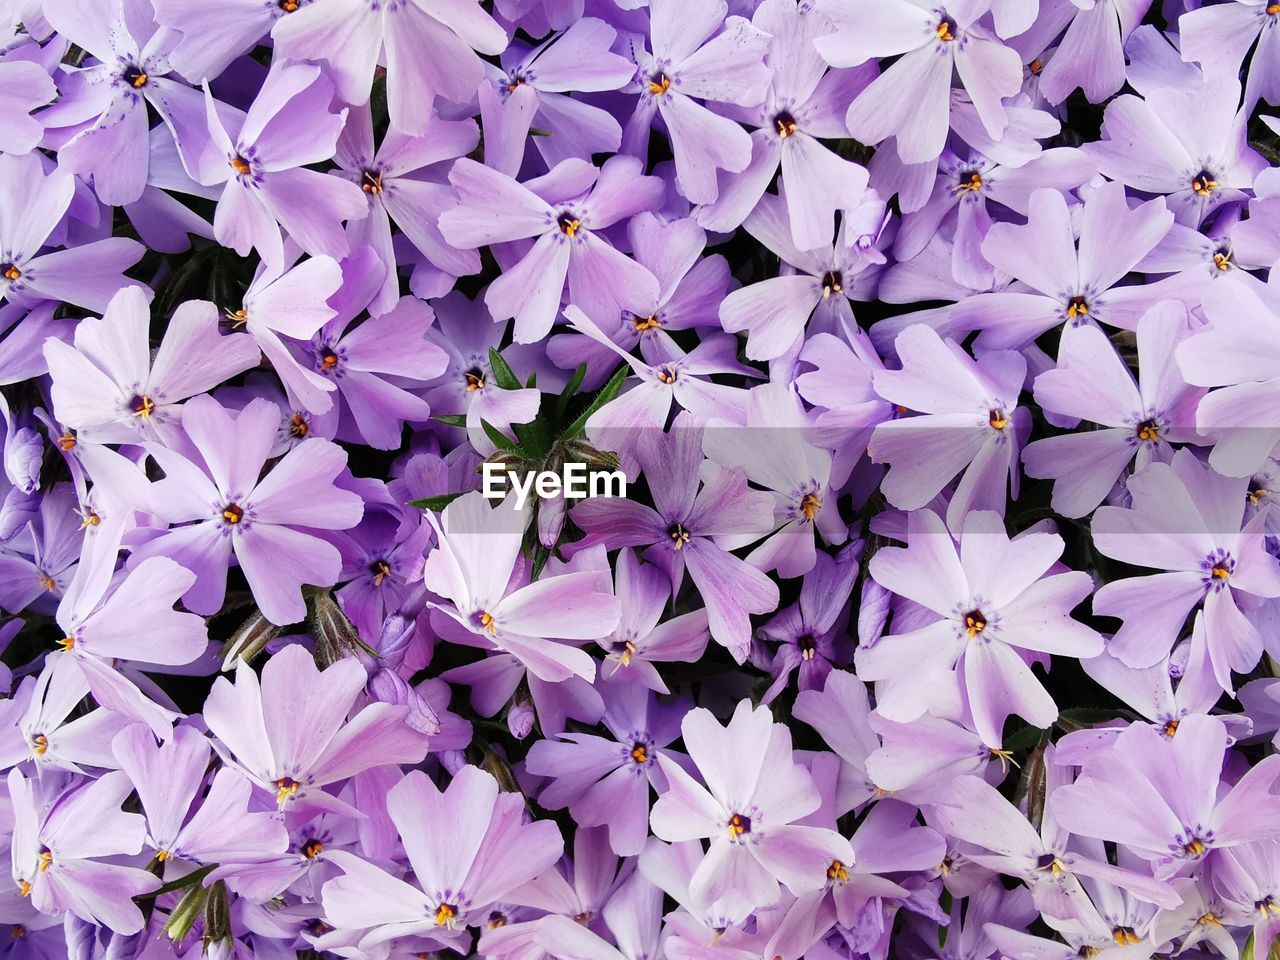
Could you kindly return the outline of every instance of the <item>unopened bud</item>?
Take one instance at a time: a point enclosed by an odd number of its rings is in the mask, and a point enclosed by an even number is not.
[[[10,434],[6,439],[4,446],[4,461],[6,473],[12,483],[24,492],[30,494],[39,489],[39,480],[44,452],[44,445],[40,435],[29,427],[23,427]]]
[[[176,944],[181,944],[191,931],[196,921],[202,917],[209,898],[209,890],[198,884],[189,889],[172,911],[164,927],[164,934]]]
[[[203,943],[207,954],[213,945],[222,943],[230,946],[232,942],[229,901],[225,881],[218,880],[208,888],[208,897],[205,906]]]
[[[322,669],[347,657],[363,652],[375,658],[378,654],[361,641],[357,630],[328,590],[308,587],[303,591],[307,598],[308,623],[316,642],[315,657],[317,665]]]
[[[427,701],[405,680],[392,670],[380,669],[371,678],[368,685],[368,693],[375,700],[386,703],[409,707],[404,720],[410,728],[428,736],[438,733],[440,729],[439,717]]]
[[[512,705],[508,711],[507,718],[507,724],[512,736],[521,741],[529,736],[532,731],[536,716],[535,712],[531,704],[527,702],[519,702]]]
[[[460,750],[448,750],[439,754],[438,758],[443,768],[452,776],[456,775],[460,770],[469,765],[464,752]]]
[[[232,669],[238,661],[250,662],[263,651],[267,645],[281,633],[282,628],[270,623],[261,612],[255,610],[232,634],[224,646],[222,653],[222,667],[223,671]]]

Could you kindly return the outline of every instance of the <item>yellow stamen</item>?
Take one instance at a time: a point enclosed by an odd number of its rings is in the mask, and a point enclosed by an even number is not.
[[[1044,65],[1044,61],[1040,58],[1035,58],[1028,66],[1029,72],[1033,75],[1039,75],[1043,69]]]
[[[480,618],[480,623],[482,627],[492,634],[496,630],[494,618],[489,612],[482,612]]]
[[[1137,439],[1148,442],[1156,442],[1160,440],[1159,426],[1155,422],[1148,420],[1138,425],[1137,432]]]
[[[1088,316],[1090,311],[1087,301],[1083,297],[1075,296],[1069,299],[1066,312],[1067,317],[1074,320],[1083,317]]]
[[[1202,197],[1207,197],[1218,188],[1218,184],[1211,174],[1206,171],[1199,174],[1192,178],[1191,183],[1191,187],[1194,193]]]
[[[1210,912],[1203,915],[1197,920],[1197,924],[1211,926],[1221,926],[1221,919],[1219,915]]]
[[[1002,430],[1009,424],[1009,417],[1001,407],[990,410],[988,422],[991,428],[997,430]]]
[[[364,171],[363,178],[362,188],[365,192],[375,196],[381,194],[383,190],[381,175],[374,171]]]
[[[935,29],[935,34],[938,39],[945,42],[949,42],[954,41],[955,37],[952,31],[952,25],[949,20],[943,19],[937,25]]]
[[[668,365],[659,369],[656,375],[657,380],[662,383],[669,385],[673,383],[677,380],[677,374],[674,368]]]
[[[68,452],[76,446],[77,441],[75,436],[69,431],[57,438],[56,443],[60,450],[64,452]]]
[[[457,911],[455,906],[445,903],[441,903],[438,907],[435,916],[435,921],[438,926],[445,926],[451,929],[454,925]]]
[[[1274,17],[1280,15],[1280,3],[1271,3],[1265,9],[1266,13]]]
[[[959,193],[966,192],[975,192],[981,189],[983,185],[983,180],[980,172],[975,170],[968,173],[967,178],[962,174],[962,178],[955,188],[955,192]]]
[[[299,0],[279,0],[278,6],[284,13],[291,13],[296,11],[299,7]]]
[[[565,219],[560,222],[560,228],[564,234],[571,238],[575,236],[577,231],[581,225],[580,219]]]
[[[39,867],[39,872],[46,872],[53,864],[53,857],[51,851],[45,850],[38,855]]]
[[[1116,927],[1113,931],[1113,940],[1119,946],[1138,944],[1140,940],[1133,929],[1129,927]]]
[[[629,666],[637,649],[633,641],[627,640],[624,644],[624,651],[620,657],[620,662],[622,666]]]
[[[391,566],[384,560],[378,560],[372,566],[372,570],[375,574],[373,582],[375,587],[381,587],[386,578],[391,574]]]
[[[130,79],[131,85],[136,89],[145,86],[148,81],[148,75],[139,69]]]
[[[631,759],[637,764],[643,764],[647,763],[649,759],[645,745],[641,743],[637,743],[630,752]]]
[[[229,524],[236,525],[243,519],[244,511],[240,506],[234,503],[230,503],[225,506],[222,512],[223,519]]]
[[[736,841],[750,831],[750,819],[740,814],[735,813],[730,817],[727,828],[730,841]]]
[[[666,93],[669,89],[671,85],[670,79],[664,74],[659,74],[652,78],[648,86],[649,92],[655,96],[660,96]]]
[[[802,499],[800,505],[800,510],[806,521],[813,521],[815,517],[821,509],[822,505],[822,501],[816,494],[808,493]]]
[[[653,329],[657,329],[661,327],[661,323],[653,314],[646,317],[635,317],[633,321],[634,329],[638,332],[642,332]]]
[[[80,526],[81,530],[91,527],[95,527],[101,524],[102,521],[100,515],[91,507],[86,507],[82,514],[82,522]]]
[[[248,175],[251,171],[250,164],[243,158],[237,154],[231,158],[230,163],[231,167],[240,175]]]
[[[483,375],[477,371],[473,371],[465,373],[466,387],[467,392],[471,392],[483,389],[485,385],[485,381]]]
[[[1225,580],[1229,579],[1230,575],[1230,570],[1222,565],[1214,565],[1211,569],[1211,576],[1216,579]]]
[[[156,852],[155,856],[155,860],[162,863],[170,859],[171,855],[168,850],[161,849]]]
[[[21,271],[15,264],[6,264],[0,272],[4,278],[10,281],[16,281],[20,279],[22,275]]]
[[[57,641],[57,642],[64,652],[69,652],[75,647],[76,643],[75,637],[72,635],[68,635]]]
[[[1179,728],[1181,720],[1173,719],[1166,722],[1163,726],[1163,733],[1169,737],[1173,737]]]
[[[324,844],[319,840],[314,838],[307,841],[302,848],[302,852],[307,859],[315,859],[324,849]]]
[[[1202,840],[1198,838],[1192,838],[1189,842],[1184,845],[1184,850],[1189,856],[1198,857],[1205,853],[1206,847]]]
[[[832,861],[826,872],[828,880],[844,883],[848,882],[849,876],[846,866],[843,862],[837,859]]]
[[[1233,268],[1232,255],[1231,251],[1220,251],[1213,254],[1213,262],[1218,271],[1225,272]]]
[[[146,420],[154,413],[155,407],[155,403],[149,396],[143,395],[139,395],[133,399],[130,405],[131,415]]]
[[[35,756],[43,756],[47,751],[49,747],[49,743],[47,737],[41,733],[32,738],[32,751]]]
[[[53,578],[45,574],[41,574],[38,579],[41,586],[51,593],[56,592],[56,583]]]
[[[234,311],[229,310],[225,311],[225,316],[234,330],[247,323],[248,313],[247,309],[242,308]]]
[[[32,890],[32,885],[28,882],[24,880],[20,880],[18,883],[18,888],[22,897],[30,897]]]
[[[309,424],[301,413],[294,413],[291,418],[289,432],[290,436],[297,438],[305,438],[309,433]]]
[[[301,789],[301,784],[295,780],[289,777],[282,777],[273,784],[277,787],[277,803],[281,808]]]
[[[688,543],[691,537],[689,532],[680,524],[676,524],[668,533],[673,542],[675,550],[679,551]]]
[[[10,927],[10,934],[13,939],[23,939],[27,936],[27,931],[26,927],[20,924],[15,924]]]
[[[1007,772],[1009,765],[1018,766],[1018,764],[1012,759],[1013,755],[1013,751],[1005,749],[990,748],[990,752],[993,758],[1000,760],[1002,771]]]
[[[781,112],[774,119],[774,127],[780,138],[784,139],[796,133],[798,129],[798,125],[792,114],[785,112]]]
[[[330,370],[337,366],[339,358],[333,351],[329,350],[322,355],[322,370]]]
[[[964,621],[967,637],[972,640],[986,629],[987,622],[983,613],[977,609],[965,614]]]

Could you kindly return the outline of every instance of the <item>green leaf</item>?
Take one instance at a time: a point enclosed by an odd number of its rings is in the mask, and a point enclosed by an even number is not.
[[[535,370],[527,380],[525,385],[526,389],[532,389],[536,387],[537,379],[537,374]]]
[[[502,356],[496,349],[491,347],[489,351],[489,357],[492,374],[495,382],[500,388],[510,390],[518,390],[522,388],[520,382],[510,367]]]
[[[574,371],[570,379],[560,394],[556,402],[555,414],[557,419],[563,418],[570,404],[580,388],[587,373],[587,363],[582,363]]]
[[[414,508],[436,512],[443,510],[449,503],[463,495],[465,491],[451,493],[412,500],[408,504]]]
[[[545,461],[551,450],[552,440],[550,428],[545,418],[540,413],[534,420],[526,424],[513,424],[512,428],[528,456],[534,460],[540,462]]]
[[[431,418],[434,420],[452,426],[466,429],[466,415],[462,414],[452,414],[450,415],[436,415]]]
[[[610,379],[592,400],[586,409],[582,413],[564,432],[563,437],[570,439],[580,436],[584,432],[587,421],[593,413],[618,396],[624,383],[631,373],[631,369],[629,365],[624,364]]]
[[[531,127],[529,130],[529,135],[539,137],[548,137],[553,136],[551,132],[542,128]]]
[[[166,894],[195,885],[215,870],[219,864],[208,864],[178,879],[165,884],[154,891],[136,896],[134,900],[154,899]]]
[[[500,450],[520,454],[524,454],[518,443],[510,439],[491,423],[482,419],[481,424],[483,430],[492,443]]]

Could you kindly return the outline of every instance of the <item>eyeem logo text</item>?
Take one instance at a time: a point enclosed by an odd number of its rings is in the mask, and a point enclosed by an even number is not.
[[[500,501],[506,498],[508,491],[515,491],[515,508],[523,508],[532,492],[542,499],[552,499],[561,496],[569,500],[583,499],[589,496],[626,497],[627,479],[621,470],[591,470],[585,463],[571,462],[564,465],[562,472],[550,470],[521,472],[509,469],[505,464],[487,461],[482,464],[483,495],[486,499]]]

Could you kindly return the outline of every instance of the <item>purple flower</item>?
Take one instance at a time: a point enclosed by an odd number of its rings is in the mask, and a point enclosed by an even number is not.
[[[1132,507],[1099,507],[1092,524],[1094,544],[1103,554],[1132,565],[1170,571],[1148,576],[1114,580],[1100,588],[1094,599],[1094,612],[1125,621],[1108,645],[1108,652],[1134,667],[1150,666],[1165,657],[1192,609],[1203,603],[1207,649],[1214,673],[1224,690],[1232,690],[1231,672],[1249,672],[1262,656],[1262,637],[1241,608],[1254,609],[1259,599],[1280,596],[1280,565],[1264,548],[1262,517],[1243,525],[1248,480],[1225,478],[1199,462],[1190,451],[1180,450],[1169,464],[1153,463],[1128,481]]]
[[[618,624],[619,604],[612,595],[590,589],[600,574],[587,570],[546,577],[524,585],[513,581],[513,570],[518,558],[528,513],[517,510],[511,496],[494,508],[476,491],[450,502],[439,519],[428,517],[438,539],[426,562],[424,582],[428,589],[451,602],[436,607],[466,630],[515,657],[539,678],[555,682],[577,676],[589,682],[595,677],[595,662],[587,653],[568,644],[553,641],[586,641],[608,636]]]
[[[642,175],[642,163],[631,157],[615,156],[600,169],[578,159],[565,160],[544,176],[525,184],[465,157],[454,164],[448,179],[460,197],[457,206],[443,212],[438,222],[446,240],[460,249],[537,238],[531,247],[521,246],[502,275],[489,286],[484,299],[495,321],[514,317],[515,341],[525,343],[542,339],[551,328],[559,309],[567,277],[571,299],[589,313],[620,315],[624,311],[639,315],[658,295],[657,282],[650,273],[610,245],[598,232],[630,216],[657,207],[664,184],[656,178]]]
[[[45,246],[66,245],[53,237],[72,203],[76,179],[60,167],[46,175],[41,154],[33,153],[24,156],[0,155],[0,298],[29,306],[42,299],[62,300],[96,312],[103,311],[114,294],[124,286],[144,286],[123,276],[122,271],[136,263],[145,252],[141,244],[123,237],[109,237],[60,251],[40,252]]]
[[[149,351],[150,310],[146,299],[139,288],[124,288],[113,297],[102,317],[82,320],[76,327],[74,347],[52,337],[44,344],[53,384],[51,392],[58,420],[75,430],[80,441],[127,443],[159,439],[171,442],[176,437],[181,402],[205,391],[257,364],[261,352],[250,336],[220,334],[217,308],[207,301],[187,301],[173,314],[154,360]]]
[[[1025,447],[1023,458],[1028,476],[1055,480],[1052,507],[1066,517],[1084,517],[1100,504],[1130,465],[1136,473],[1154,461],[1168,462],[1174,454],[1169,441],[1193,439],[1193,407],[1204,393],[1188,386],[1176,372],[1173,353],[1189,331],[1186,310],[1175,301],[1166,301],[1150,309],[1138,323],[1139,376],[1135,378],[1099,327],[1068,327],[1063,333],[1056,368],[1040,374],[1035,381],[1035,399],[1047,413],[1066,418],[1087,420],[1104,428],[1040,439]]]
[[[412,885],[351,854],[337,850],[330,858],[344,873],[324,885],[322,900],[328,921],[341,928],[364,930],[358,942],[362,950],[414,935],[475,925],[483,921],[491,904],[515,888],[539,875],[561,857],[563,843],[556,825],[548,820],[526,823],[521,795],[499,791],[497,780],[483,770],[469,766],[460,771],[442,792],[420,771],[411,772],[387,793],[387,810],[397,830],[418,885]]]
[[[817,50],[835,67],[856,67],[876,57],[900,57],[850,103],[846,120],[850,134],[863,143],[875,144],[894,136],[898,155],[907,165],[932,161],[942,153],[948,130],[952,72],[957,72],[978,113],[986,132],[995,139],[1002,135],[1008,122],[1002,101],[1020,91],[1022,74],[1017,52],[1001,43],[978,20],[991,4],[984,2],[933,7],[921,0],[897,0],[876,6],[857,0],[822,0],[818,7],[836,22],[837,32],[815,39]]]
[[[8,792],[12,808],[12,876],[20,894],[42,913],[56,915],[69,911],[85,920],[128,935],[143,929],[143,916],[131,898],[157,889],[162,881],[148,871],[103,859],[139,853],[144,842],[144,818],[136,813],[122,812],[121,806],[134,787],[124,772],[110,772],[93,781],[76,783],[58,792],[42,790],[43,781],[30,781],[16,768],[8,774]]]
[[[1160,298],[1141,286],[1116,286],[1168,232],[1175,218],[1159,196],[1130,210],[1121,184],[1110,183],[1091,193],[1080,222],[1078,251],[1067,202],[1057,190],[1036,190],[1031,196],[1027,224],[993,224],[982,246],[983,257],[996,268],[1020,280],[1031,292],[998,292],[971,297],[958,303],[951,314],[961,330],[981,330],[979,349],[1019,349],[1045,332],[1066,323],[1074,326],[1098,322],[1134,330],[1141,315]]]
[[[387,64],[387,99],[391,120],[397,129],[411,136],[423,134],[430,124],[431,106],[436,95],[457,102],[468,102],[484,79],[484,65],[476,53],[499,54],[507,47],[507,34],[475,0],[421,0],[375,5],[362,0],[313,0],[292,15],[278,20],[273,32],[274,40],[286,57],[298,60],[324,60],[341,100],[357,106],[368,101],[375,70],[380,62]],[[432,50],[432,57],[421,57],[422,50]]]
[[[366,671],[350,657],[319,671],[306,647],[293,643],[269,658],[260,678],[242,661],[238,663],[234,684],[222,676],[215,681],[204,706],[204,717],[223,761],[272,796],[280,810],[333,811],[353,816],[353,806],[323,789],[373,768],[389,764],[420,762],[427,752],[427,739],[404,723],[407,708],[384,703],[370,703],[348,718],[366,683]]]
[[[1005,719],[1013,713],[1037,727],[1047,727],[1058,717],[1056,704],[1030,670],[1026,659],[1039,652],[1086,658],[1102,652],[1103,640],[1095,631],[1070,618],[1070,611],[1092,592],[1092,580],[1084,571],[1050,572],[1064,550],[1064,539],[1053,533],[1028,532],[1010,540],[998,515],[983,510],[968,514],[958,545],[933,511],[921,510],[908,515],[907,546],[880,549],[871,559],[870,574],[886,588],[930,610],[937,618],[910,632],[886,636],[870,647],[859,647],[855,661],[860,678],[877,682],[877,710],[888,719],[905,723],[926,712],[930,688],[954,669],[963,674],[965,694],[977,731],[988,745],[998,748]]]
[[[8,62],[0,62],[0,152],[17,155],[28,153],[37,146],[43,132],[43,122],[31,116],[32,111],[51,102],[57,95],[57,88],[47,72],[37,64],[25,61],[17,60]]]
[[[649,51],[635,43],[630,50],[637,67],[635,82],[640,98],[624,130],[623,151],[640,157],[646,154],[649,132],[656,113],[665,123],[674,155],[676,179],[684,196],[693,204],[712,203],[717,197],[716,171],[740,172],[749,165],[752,153],[751,138],[739,125],[699,104],[693,98],[753,108],[763,102],[770,76],[764,61],[770,43],[767,35],[740,17],[728,16],[726,0],[710,0],[691,8],[677,0],[649,0]]]
[[[707,904],[723,902],[740,906],[743,912],[775,903],[781,894],[780,883],[794,894],[823,887],[832,861],[854,862],[850,843],[833,830],[795,824],[818,807],[821,798],[807,770],[793,761],[790,735],[785,726],[775,724],[769,711],[742,700],[726,728],[704,707],[688,712],[681,728],[690,757],[705,781],[705,787],[665,754],[658,759],[670,785],[654,805],[651,816],[654,835],[670,842],[710,839],[710,846],[691,878],[690,893],[696,903]]]
[[[1280,75],[1274,66],[1280,35],[1276,30],[1277,16],[1268,0],[1236,0],[1232,2],[1188,9],[1177,18],[1182,57],[1186,62],[1198,62],[1207,73],[1235,78],[1239,73],[1242,62],[1252,48],[1255,52],[1248,69],[1246,99],[1252,105],[1260,98],[1272,103],[1280,101]]]
[[[300,590],[305,583],[328,587],[337,581],[342,563],[338,550],[313,531],[349,529],[358,522],[364,509],[360,496],[333,484],[346,464],[346,452],[329,441],[311,437],[294,447],[263,476],[263,466],[276,437],[279,409],[268,401],[254,400],[235,416],[207,395],[190,400],[183,408],[182,425],[199,460],[153,443],[147,447],[167,476],[155,488],[155,509],[170,523],[181,523],[140,547],[139,555],[177,556],[196,576],[183,598],[191,609],[211,614],[221,606],[226,590],[226,569],[234,554],[263,613],[273,622],[285,624],[301,621],[306,611]]]
[[[574,733],[561,733],[559,741],[543,740],[532,745],[525,765],[530,773],[550,780],[539,793],[539,803],[550,809],[568,808],[580,830],[596,826],[608,827],[608,843],[617,856],[635,856],[643,849],[648,832],[650,789],[663,793],[668,783],[659,768],[659,758],[670,753],[666,748],[679,736],[682,711],[658,705],[653,693],[638,685],[611,685],[606,691],[603,721],[614,739]]]
[[[730,651],[740,663],[747,657],[751,628],[749,615],[773,611],[778,603],[778,587],[764,574],[719,546],[715,537],[761,535],[772,529],[772,498],[766,493],[751,490],[741,469],[720,468],[701,478],[703,431],[686,412],[677,416],[670,431],[645,430],[638,443],[637,458],[649,483],[657,509],[632,500],[589,497],[572,510],[573,521],[589,533],[589,541],[602,542],[610,549],[631,546],[646,546],[645,557],[668,573],[674,594],[683,581],[686,567],[705,603],[711,636]]]
[[[897,336],[896,349],[903,365],[900,370],[878,369],[873,375],[873,387],[879,396],[897,406],[900,412],[919,414],[879,423],[871,436],[867,451],[874,462],[890,464],[882,488],[889,502],[903,510],[916,510],[929,504],[957,475],[963,473],[947,507],[947,524],[957,530],[970,510],[1004,510],[1006,474],[1014,497],[1018,494],[1017,451],[1029,428],[1029,411],[1017,406],[1027,367],[1022,355],[1009,351],[988,352],[975,362],[956,341],[945,341],[930,327],[916,323]]]
[[[1060,787],[1055,796],[1055,813],[1060,824],[1073,833],[1119,842],[1154,864],[1157,876],[1182,874],[1189,865],[1241,844],[1273,837],[1280,828],[1280,797],[1272,792],[1280,761],[1269,756],[1257,764],[1227,790],[1219,793],[1219,778],[1230,740],[1220,719],[1194,715],[1182,721],[1174,738],[1165,738],[1150,725],[1133,724],[1117,737],[1111,749],[1086,764],[1077,783]]]
[[[368,215],[366,195],[351,182],[304,166],[333,158],[347,111],[329,112],[334,87],[315,65],[293,64],[272,70],[246,115],[219,105],[206,87],[205,100],[211,146],[198,154],[184,153],[183,160],[192,176],[205,185],[224,184],[214,221],[216,239],[244,256],[255,248],[269,269],[282,270],[286,262],[280,227],[304,250],[312,255],[345,256],[349,248],[341,223]],[[323,8],[324,4],[312,4],[307,10]]]

